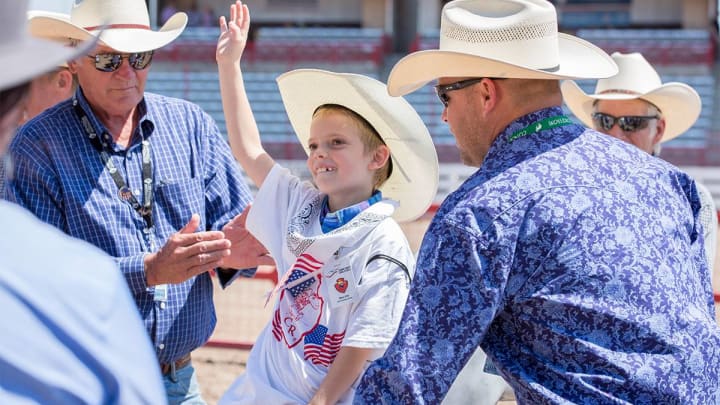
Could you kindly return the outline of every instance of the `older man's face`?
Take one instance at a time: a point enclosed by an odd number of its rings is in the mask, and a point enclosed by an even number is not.
[[[127,56],[123,57],[122,62],[117,70],[110,72],[106,72],[96,69],[94,58],[83,56],[69,64],[71,70],[77,74],[78,80],[84,94],[95,111],[101,119],[109,117],[126,115],[132,112],[143,97],[149,68],[137,70],[130,66]],[[90,55],[109,53],[121,53],[100,44]]]
[[[660,142],[664,132],[665,124],[663,117],[656,119],[648,119],[646,127],[632,132],[623,130],[617,122],[610,129],[602,128],[595,122],[594,128],[599,131],[634,145],[648,153],[652,153],[655,145]],[[594,112],[605,114],[617,118],[625,116],[652,116],[657,115],[657,111],[649,102],[639,99],[631,100],[600,100],[595,104]]]

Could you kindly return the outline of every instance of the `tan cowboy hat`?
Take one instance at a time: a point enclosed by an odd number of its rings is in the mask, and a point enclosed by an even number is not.
[[[0,90],[5,89],[21,84],[55,68],[64,62],[75,58],[85,53],[95,45],[95,41],[89,41],[74,48],[67,47],[52,41],[32,37],[27,28],[27,0],[0,1],[0,50],[0,64],[3,68],[0,77]]]
[[[67,14],[56,12],[47,11],[41,10],[31,10],[27,12],[28,19],[32,19],[34,17],[43,16],[48,17],[52,17],[69,21],[70,16]],[[66,37],[44,37],[33,34],[37,37],[56,41],[67,46],[71,46],[71,41]],[[65,61],[57,66],[61,67],[68,68],[67,61]]]
[[[665,131],[661,142],[666,142],[682,134],[692,126],[700,115],[702,104],[698,93],[691,87],[683,83],[673,82],[662,84],[661,79],[656,71],[640,53],[623,54],[616,52],[611,55],[620,69],[618,74],[608,79],[598,80],[594,94],[586,94],[574,81],[566,81],[562,83],[561,88],[564,100],[566,104],[576,117],[589,127],[594,127],[591,116],[594,111],[594,104],[596,100],[623,100],[642,99],[651,103],[657,107],[665,118],[666,124]]]
[[[370,123],[390,149],[393,169],[389,178],[380,188],[384,196],[400,203],[393,216],[398,222],[412,221],[426,212],[437,193],[439,171],[436,151],[427,128],[413,107],[403,97],[389,97],[385,84],[363,75],[338,73],[313,69],[298,69],[283,74],[277,78],[282,99],[291,123],[302,146],[308,152],[308,142],[313,114],[318,107],[325,104],[337,104],[356,112]]]
[[[388,80],[388,88],[391,95],[404,95],[421,87],[432,80],[442,77],[486,77],[540,79],[589,78],[604,78],[617,74],[617,67],[609,56],[599,48],[585,40],[558,32],[557,17],[554,6],[548,0],[457,0],[447,3],[442,10],[439,49],[418,51],[404,57],[393,67]]]
[[[175,14],[157,31],[151,30],[149,16],[145,0],[85,0],[73,5],[69,20],[55,16],[35,16],[30,19],[30,28],[33,35],[40,37],[61,37],[82,40],[98,36],[101,43],[117,51],[126,53],[150,51],[163,47],[178,37],[183,31],[187,23],[187,15],[181,11]],[[105,30],[100,34],[101,29]]]

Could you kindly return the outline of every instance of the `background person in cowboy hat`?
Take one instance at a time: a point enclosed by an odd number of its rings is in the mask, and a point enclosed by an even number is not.
[[[69,70],[64,60],[60,65],[55,68],[32,79],[28,93],[23,104],[24,108],[23,113],[20,118],[19,124],[24,123],[46,109],[70,97],[77,87],[77,82],[72,74]],[[12,175],[12,166],[10,162],[10,172],[5,174],[5,162],[0,160],[0,191],[4,186],[4,177]],[[32,10],[28,12],[28,17],[41,14],[46,15],[54,14],[66,18],[70,17],[59,13],[52,13]],[[60,42],[69,42],[67,38],[45,38],[56,40]],[[43,38],[41,35],[37,38]]]
[[[695,123],[701,112],[701,99],[693,88],[683,83],[673,82],[663,84],[658,74],[640,53],[623,54],[615,52],[612,56],[620,70],[618,74],[608,79],[602,79],[597,82],[595,94],[586,94],[574,81],[564,81],[561,86],[564,101],[575,116],[585,124],[597,130],[634,145],[648,153],[658,156],[661,143],[671,140],[685,132]],[[717,229],[718,223],[716,209],[711,193],[704,185],[695,182],[701,204],[700,218],[703,228],[705,252],[709,267],[712,271],[715,257]]]
[[[26,101],[24,114],[21,123],[25,123],[46,109],[53,106],[59,102],[70,98],[77,88],[77,81],[74,76],[69,70],[66,62],[63,62],[55,69],[40,76],[33,79],[27,101]],[[28,12],[28,19],[37,16],[55,16],[55,17],[69,20],[69,15],[60,13],[56,13],[39,10],[32,10]],[[54,40],[67,45],[71,45],[68,38],[48,37],[44,37],[40,34],[36,35],[31,29],[31,34],[39,38],[44,38]]]
[[[40,16],[31,18],[32,32],[81,40],[98,35],[101,25],[105,27],[94,50],[69,63],[70,71],[77,75],[80,87],[72,98],[41,114],[21,128],[11,147],[15,165],[15,179],[8,184],[8,198],[26,207],[41,219],[76,237],[89,241],[114,257],[122,270],[155,348],[170,403],[202,402],[190,358],[191,351],[205,343],[213,331],[216,319],[212,298],[212,282],[207,272],[220,266],[232,268],[252,267],[261,260],[262,247],[249,236],[231,247],[231,242],[248,235],[242,227],[220,230],[247,206],[251,197],[228,147],[211,118],[197,106],[186,101],[145,93],[144,88],[153,51],[174,40],[184,29],[187,18],[183,13],[176,14],[158,31],[150,31],[148,12],[144,1],[85,0],[72,8],[70,20]]]
[[[439,49],[414,53],[399,61],[389,75],[388,88],[392,95],[406,94],[437,78],[438,95],[446,107],[442,115],[455,137],[464,163],[479,169],[441,204],[424,237],[411,290],[398,332],[384,356],[369,366],[358,388],[356,403],[438,403],[473,351],[480,345],[513,389],[519,404],[579,403],[688,404],[716,403],[720,395],[720,329],[715,322],[709,271],[703,252],[699,214],[700,206],[693,181],[677,168],[621,141],[576,124],[561,112],[560,78],[604,78],[617,74],[617,66],[607,53],[578,38],[557,33],[555,8],[545,0],[458,0],[443,7]]]
[[[0,341],[0,404],[30,403],[45,404],[83,403],[88,404],[164,404],[165,396],[157,367],[137,367],[155,357],[124,280],[116,264],[104,253],[87,243],[71,238],[37,219],[30,213],[14,204],[0,201],[0,223],[10,231],[0,235],[0,299],[5,326]],[[15,132],[32,79],[53,69],[66,60],[78,56],[94,45],[92,41],[73,49],[48,41],[31,38],[26,29],[27,1],[0,2],[0,62],[4,66],[0,81],[0,158],[5,155],[7,144]]]
[[[231,6],[229,22],[222,17],[216,55],[229,140],[235,155],[259,189],[246,226],[268,247],[278,264],[280,283],[274,297],[274,316],[258,338],[248,358],[247,369],[231,386],[219,404],[352,404],[355,383],[370,360],[380,356],[394,336],[406,300],[415,259],[406,238],[396,221],[411,221],[425,213],[435,196],[438,182],[438,159],[428,131],[411,105],[405,99],[389,97],[385,84],[366,76],[313,69],[297,69],[279,76],[277,81],[287,114],[299,139],[308,154],[307,165],[315,185],[301,181],[279,165],[265,152],[244,88],[240,63],[250,24],[248,7],[237,2]]]

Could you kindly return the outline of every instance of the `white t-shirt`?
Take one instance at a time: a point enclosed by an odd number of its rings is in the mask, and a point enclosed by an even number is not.
[[[269,173],[255,199],[247,221],[247,227],[267,248],[276,261],[280,281],[272,299],[274,303],[273,318],[260,334],[249,356],[246,372],[234,382],[219,403],[228,404],[306,404],[313,396],[326,376],[330,365],[341,346],[376,349],[371,360],[381,356],[395,335],[408,294],[410,277],[414,269],[414,257],[402,230],[391,217],[396,205],[388,200],[375,203],[341,228],[326,234],[322,233],[319,218],[324,196],[309,183],[302,181],[277,164]],[[339,404],[351,404],[354,393],[354,386],[340,399]],[[388,257],[405,265],[406,271]],[[379,254],[384,258],[369,260]]]
[[[696,185],[701,204],[700,215],[700,219],[703,229],[705,251],[710,270],[712,271],[714,266],[716,250],[718,221],[717,212],[711,192],[702,184],[696,181]]]

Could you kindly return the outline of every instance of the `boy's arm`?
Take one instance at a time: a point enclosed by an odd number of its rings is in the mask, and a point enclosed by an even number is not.
[[[230,19],[226,23],[225,16],[220,17],[219,22],[221,32],[216,49],[216,60],[218,65],[220,89],[228,136],[229,143],[233,153],[255,185],[259,188],[275,163],[262,146],[258,129],[246,93],[240,65],[240,59],[247,42],[250,20],[248,7],[238,1],[230,7]]]
[[[360,375],[366,363],[372,354],[374,349],[342,346],[330,367],[328,373],[308,405],[316,405],[335,404],[348,390]]]

